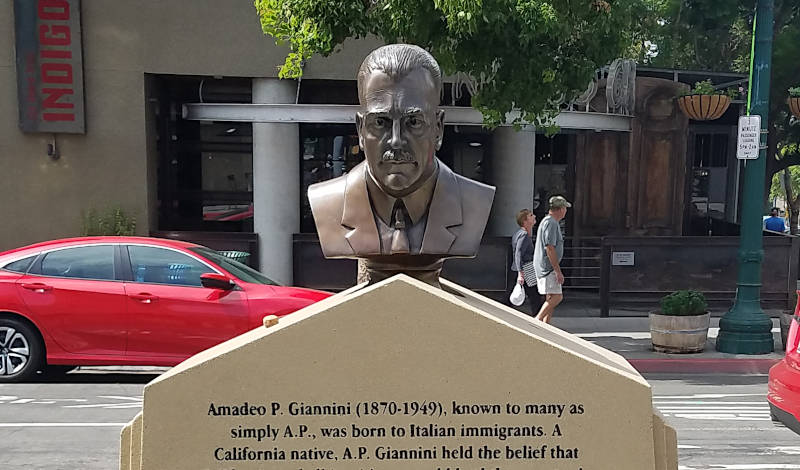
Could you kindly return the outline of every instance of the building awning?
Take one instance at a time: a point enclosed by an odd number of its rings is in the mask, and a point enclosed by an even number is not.
[[[271,123],[323,123],[338,124],[355,122],[355,114],[360,108],[356,105],[273,104],[194,103],[183,105],[183,118],[189,120]],[[627,132],[631,131],[631,116],[591,112],[563,111],[557,117],[555,122],[560,128]],[[464,107],[443,106],[446,125],[482,125],[483,120],[482,114],[474,108]],[[508,113],[508,122],[519,116],[519,112]]]

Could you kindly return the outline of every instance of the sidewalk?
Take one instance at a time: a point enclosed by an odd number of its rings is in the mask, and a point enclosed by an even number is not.
[[[689,354],[667,354],[653,351],[650,337],[648,312],[641,307],[617,308],[611,310],[609,317],[600,317],[599,304],[585,299],[565,299],[564,303],[556,308],[552,321],[553,325],[593,343],[622,355],[641,373],[696,374],[767,374],[770,368],[785,357],[781,344],[778,311],[764,311],[773,319],[774,353],[761,355],[739,355],[717,352],[715,346],[720,317],[726,312],[713,309],[707,344],[704,352]],[[124,373],[159,374],[169,369],[161,367],[108,366],[85,366],[80,368],[80,373]],[[527,303],[517,309],[527,314],[530,310]]]
[[[707,374],[712,373],[757,374],[766,374],[772,366],[783,358],[778,320],[773,318],[773,336],[775,341],[774,352],[770,354],[758,355],[739,355],[716,352],[715,344],[719,329],[719,317],[712,318],[706,348],[703,352],[691,354],[673,354],[659,353],[652,350],[649,329],[649,320],[647,316],[613,317],[605,318],[597,317],[560,316],[559,306],[555,312],[552,322],[553,325],[623,356],[641,373]]]
[[[552,321],[553,325],[593,343],[622,355],[641,373],[692,374],[766,374],[772,366],[783,358],[784,354],[781,348],[778,320],[773,318],[773,333],[775,341],[775,352],[763,355],[737,355],[716,352],[715,343],[719,328],[719,317],[712,318],[706,348],[702,353],[686,354],[671,354],[659,353],[652,350],[649,329],[649,319],[642,312],[635,316],[602,318],[598,316],[564,316],[560,306],[556,311]],[[169,369],[164,367],[95,366],[80,368],[80,373],[120,373],[159,374]]]

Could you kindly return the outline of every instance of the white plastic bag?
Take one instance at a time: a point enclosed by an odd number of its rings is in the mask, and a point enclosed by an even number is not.
[[[525,292],[522,285],[518,283],[516,283],[514,288],[509,298],[510,302],[515,306],[519,306],[523,304],[525,300]]]

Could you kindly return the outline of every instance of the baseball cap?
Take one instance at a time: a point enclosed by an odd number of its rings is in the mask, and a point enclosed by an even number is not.
[[[554,196],[549,199],[549,208],[560,208],[564,207],[569,208],[573,205],[562,196]]]

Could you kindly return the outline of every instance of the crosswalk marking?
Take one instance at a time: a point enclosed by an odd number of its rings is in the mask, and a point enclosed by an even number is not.
[[[700,467],[679,465],[678,470],[796,470],[800,469],[800,464],[712,464],[714,465]]]
[[[800,446],[779,446],[768,449],[776,453],[781,453],[789,455],[800,455]]]
[[[735,421],[771,421],[769,406],[763,394],[694,394],[687,395],[654,396],[653,403],[661,413],[668,417],[696,420]]]
[[[0,423],[0,428],[10,428],[33,427],[121,427],[129,423],[54,423],[32,422],[25,423],[24,421],[19,423]]]
[[[764,393],[743,393],[731,394],[711,393],[709,394],[702,394],[680,395],[668,395],[654,396],[653,399],[716,399],[723,398],[746,397],[764,397]]]
[[[691,405],[716,405],[722,402],[716,401],[701,401],[687,400],[685,401],[681,401],[682,404]],[[752,401],[748,401],[744,402],[738,401],[725,401],[721,403],[723,403],[726,405],[749,405],[755,403]],[[670,405],[676,403],[673,401],[653,401],[653,405]]]
[[[697,410],[707,410],[711,409],[716,410],[742,410],[765,411],[769,410],[769,406],[759,406],[754,404],[750,406],[743,406],[739,405],[735,406],[698,406],[692,405],[688,406],[682,405],[672,405],[674,406],[667,405],[657,406],[663,410],[677,410],[679,411],[684,410],[688,411]]]
[[[119,409],[141,408],[144,397],[140,396],[124,396],[108,395],[106,396],[98,396],[94,399],[86,398],[35,398],[12,396],[0,396],[0,405],[59,405],[64,408],[75,408],[79,409],[84,408]],[[89,403],[99,401],[98,398],[103,401],[99,403]]]

